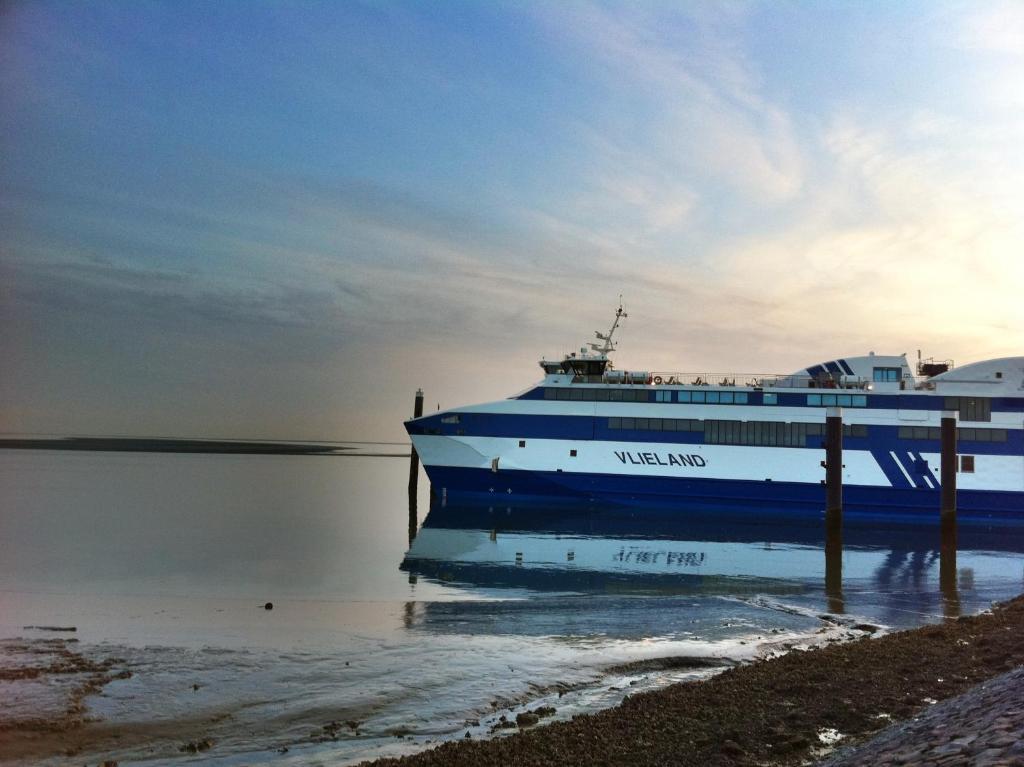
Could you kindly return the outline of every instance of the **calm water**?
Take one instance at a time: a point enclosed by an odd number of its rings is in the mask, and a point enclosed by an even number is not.
[[[695,514],[653,517],[626,509],[529,510],[510,507],[453,508],[431,501],[423,478],[411,547],[406,459],[363,455],[332,457],[169,455],[0,451],[0,672],[0,761],[38,763],[40,757],[3,749],[5,731],[57,719],[76,695],[82,697],[86,748],[72,757],[50,755],[49,763],[79,764],[115,757],[123,763],[157,764],[181,758],[180,745],[209,737],[214,746],[203,755],[209,764],[347,764],[378,755],[408,752],[445,738],[483,736],[498,717],[550,702],[562,717],[613,704],[630,692],[708,673],[700,669],[614,668],[628,661],[673,656],[743,659],[857,633],[856,624],[905,627],[977,610],[1024,591],[1024,530],[960,529],[957,549],[943,548],[938,525],[905,530],[847,527],[827,558],[821,522],[760,523]],[[125,674],[82,694],[84,673],[18,678],[17,670],[57,658],[51,638],[69,636],[76,656]],[[27,626],[77,626],[74,635],[41,631]]]

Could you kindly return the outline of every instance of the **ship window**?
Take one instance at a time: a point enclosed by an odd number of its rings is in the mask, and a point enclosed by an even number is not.
[[[449,416],[445,416],[441,418],[441,423],[448,424],[456,424],[460,423],[460,419],[459,415],[451,415]]]
[[[707,391],[706,394],[706,402],[709,404],[716,404],[720,402],[720,393],[716,391]]]
[[[777,395],[776,393],[767,393],[767,392],[763,394],[763,401],[762,399],[764,405],[774,405],[778,404]]]
[[[877,367],[873,369],[873,381],[878,382],[895,382],[900,380],[901,368],[895,367]]]
[[[694,403],[704,403],[706,400],[706,392],[702,391],[692,391],[691,394],[691,401]]]
[[[521,448],[525,448],[526,446],[526,440],[519,440],[517,445]]]
[[[823,424],[817,423],[811,423],[807,425],[807,434],[810,436],[822,436],[824,433],[824,428]]]
[[[928,439],[933,440],[937,440],[941,438],[940,428],[936,427],[928,427]]]
[[[811,394],[807,396],[807,405],[809,406],[820,407],[822,403],[822,399],[820,394]]]
[[[975,473],[975,456],[971,455],[962,455],[960,458],[960,471],[964,473]]]
[[[913,439],[928,439],[928,427],[913,427]]]
[[[677,401],[681,403],[686,403],[691,401],[691,395],[690,391],[681,391],[683,390],[677,392]]]
[[[623,417],[621,420],[621,428],[631,430],[635,428],[635,419]]]
[[[678,423],[676,419],[661,419],[662,427],[662,431],[677,431],[677,423]]]
[[[976,432],[975,440],[979,442],[987,442],[991,441],[991,432],[986,429],[977,429]]]
[[[842,395],[837,395],[837,405],[841,407],[852,407],[852,396],[850,395],[840,394]]]
[[[991,404],[989,398],[975,397],[946,397],[944,404],[946,410],[959,410],[960,420],[967,421],[986,422],[991,420]]]
[[[558,389],[557,392],[557,399],[561,401],[562,400],[567,400],[571,399],[572,392],[568,389]]]
[[[898,427],[898,439],[913,439],[913,427],[903,426]]]
[[[673,391],[666,391],[660,390],[655,392],[655,400],[658,402],[671,402]]]
[[[975,437],[976,430],[972,428],[959,428],[957,431],[957,436],[958,440],[974,441]]]
[[[623,401],[623,391],[620,389],[611,389],[609,392],[609,401]]]
[[[598,389],[594,391],[594,397],[595,401],[609,401],[609,391],[606,389]]]
[[[621,429],[621,418],[617,417],[613,417],[608,419],[608,429]]]
[[[1007,442],[1007,431],[1004,429],[994,429],[989,431],[993,442]]]
[[[584,399],[584,390],[578,389],[572,389],[570,398],[574,401],[580,401]]]
[[[551,400],[556,399],[557,395],[557,390],[553,388],[544,388],[544,399]]]
[[[736,392],[735,395],[735,400],[734,400],[736,404],[748,404],[748,394],[745,392]]]
[[[645,418],[635,418],[635,428],[638,430],[649,430],[649,419]]]
[[[867,395],[852,395],[852,407],[867,407]]]
[[[577,450],[575,449],[570,449],[569,453],[570,457],[577,457]]]
[[[734,392],[720,392],[720,404],[734,404]]]
[[[649,419],[649,424],[648,428],[653,431],[662,431],[662,419],[656,418]]]
[[[822,396],[822,405],[828,407],[834,407],[837,403],[835,394],[827,394]]]

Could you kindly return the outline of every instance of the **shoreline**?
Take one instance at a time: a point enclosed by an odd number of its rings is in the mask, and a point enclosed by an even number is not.
[[[856,746],[892,724],[909,720],[935,703],[966,692],[981,683],[1024,665],[1024,595],[993,606],[988,612],[874,637],[788,652],[781,656],[732,668],[708,678],[629,696],[617,707],[491,739],[451,741],[413,755],[362,762],[363,767],[477,765],[621,764],[646,765],[794,765],[826,757],[838,748]]]

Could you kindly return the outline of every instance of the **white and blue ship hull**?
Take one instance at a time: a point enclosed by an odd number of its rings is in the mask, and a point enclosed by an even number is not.
[[[515,398],[439,412],[405,424],[436,492],[443,500],[493,504],[582,502],[795,513],[819,513],[825,508],[823,427],[826,412],[819,389],[734,387],[723,389],[735,405],[678,402],[696,392],[717,392],[706,387],[564,383],[551,375],[543,383]],[[846,511],[894,518],[937,514],[941,500],[939,422],[950,403],[950,391],[963,398],[965,387],[920,391],[879,385],[843,398],[855,406],[844,408],[843,497]],[[960,516],[993,520],[1024,518],[1024,392],[990,389],[982,411],[969,422],[961,412],[957,485]],[[613,391],[630,391],[639,402],[607,401]],[[570,390],[573,401],[557,392]]]

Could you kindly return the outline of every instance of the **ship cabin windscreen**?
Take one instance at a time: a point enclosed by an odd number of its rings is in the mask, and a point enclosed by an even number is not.
[[[603,374],[608,363],[607,359],[586,359],[568,358],[562,364],[563,368],[570,369],[577,375],[588,381],[599,380]]]
[[[540,364],[546,375],[547,374],[560,374],[564,372],[562,362],[554,362],[542,361]]]

